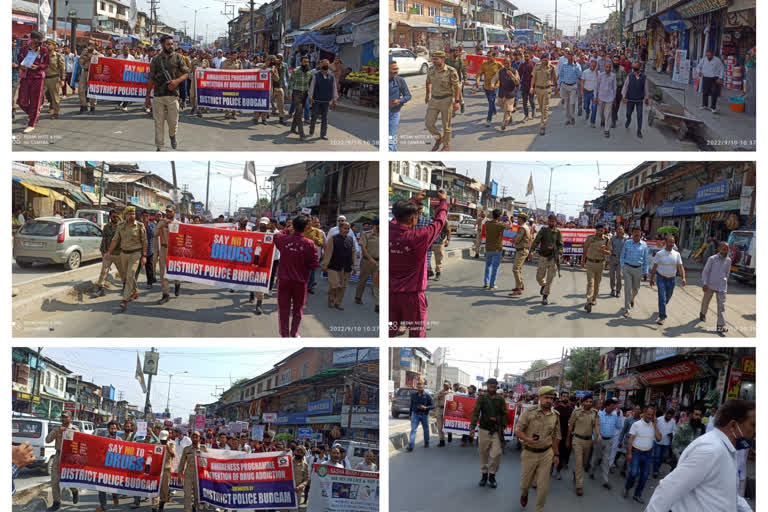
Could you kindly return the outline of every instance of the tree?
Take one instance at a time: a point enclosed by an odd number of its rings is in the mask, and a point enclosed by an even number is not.
[[[528,370],[526,371],[531,371],[540,369],[545,367],[549,365],[550,364],[548,361],[544,360],[537,360],[532,362]]]
[[[582,389],[586,391],[593,389],[596,383],[607,378],[607,371],[599,371],[600,361],[600,352],[599,348],[590,348],[583,347],[572,349],[569,356],[569,363],[565,375],[566,379],[572,381],[574,389]],[[585,375],[586,377],[586,388],[585,385]]]

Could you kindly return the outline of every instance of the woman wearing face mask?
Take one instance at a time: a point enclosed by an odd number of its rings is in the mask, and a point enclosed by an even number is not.
[[[45,77],[45,71],[48,67],[49,59],[48,49],[42,45],[42,35],[37,32],[31,32],[29,36],[28,45],[20,49],[18,57],[20,76],[17,104],[28,116],[28,123],[23,132],[28,134],[34,130],[38,120]]]

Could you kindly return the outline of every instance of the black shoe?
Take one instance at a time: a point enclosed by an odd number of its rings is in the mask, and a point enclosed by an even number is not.
[[[262,315],[263,313],[262,305],[258,303],[255,309],[255,314],[258,315]]]
[[[591,313],[592,310],[592,306],[591,301],[588,301],[585,306],[585,311],[586,309],[587,313]]]
[[[48,512],[52,512],[60,509],[61,505],[62,504],[58,501],[54,501],[51,507],[47,508]]]
[[[625,123],[625,128],[629,128],[631,121],[629,120],[628,119]]]
[[[159,305],[162,304],[167,303],[170,299],[168,294],[163,294],[162,297],[158,303]]]
[[[95,295],[95,296],[99,297],[103,297],[105,295],[105,291],[104,287],[100,286],[99,287]]]
[[[179,296],[180,292],[180,283],[176,283],[174,286],[174,294],[177,298]]]
[[[547,305],[548,303],[548,296],[546,295],[544,295],[542,299],[542,305]]]
[[[428,270],[428,278],[434,276],[434,272],[432,270]]]
[[[463,114],[465,111],[465,105],[462,103],[460,106],[460,112]]]
[[[639,503],[643,504],[645,503],[642,497],[640,496],[635,495],[634,497],[633,495],[633,500]]]
[[[440,274],[439,272],[435,274],[435,279],[433,280],[438,281],[440,280]]]
[[[448,443],[451,443],[452,441],[452,434],[450,433],[448,433]]]
[[[171,146],[173,149],[177,149],[177,141],[175,136],[170,136],[170,140]]]
[[[313,294],[315,293],[313,288],[309,288],[307,291],[309,294]]]
[[[297,132],[295,128],[291,128],[290,131],[290,133],[292,133],[296,134]]]
[[[324,140],[328,140],[328,137],[323,135],[322,136],[321,134],[320,139]]]
[[[491,488],[497,488],[497,483],[494,474],[490,474],[488,480],[488,486]]]
[[[706,321],[706,316],[704,314],[700,314],[699,316],[699,320],[703,322]]]
[[[430,448],[429,447],[429,443],[427,442],[425,442],[424,447],[426,449]]]
[[[93,113],[95,112],[95,106],[90,106],[90,112]]]
[[[611,128],[615,128],[616,126],[616,122],[614,121],[612,121],[611,126]]]
[[[637,133],[637,137],[642,139],[643,137],[643,136],[642,132],[638,131]]]
[[[439,447],[444,447],[446,446],[445,441],[446,440],[440,440],[438,446]]]
[[[482,475],[481,479],[478,484],[479,486],[484,487],[488,482],[488,474],[486,473],[482,473]]]
[[[72,492],[72,500],[73,504],[77,504],[79,501],[79,494],[78,490],[74,490],[74,489],[70,492]]]
[[[414,451],[413,450],[413,446],[408,445],[410,446],[407,447],[407,451],[410,452]]]
[[[544,292],[545,286],[542,286],[540,289],[540,295],[544,296]]]
[[[87,107],[81,106],[79,112],[78,112],[74,115],[78,115],[87,112]]]

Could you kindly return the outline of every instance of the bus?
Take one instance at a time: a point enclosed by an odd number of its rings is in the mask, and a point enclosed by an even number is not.
[[[465,28],[457,28],[455,39],[455,46],[463,46],[467,53],[472,54],[477,43],[480,42],[485,50],[492,48],[502,49],[504,47],[511,47],[512,43],[508,31],[501,26],[481,23],[477,23]]]

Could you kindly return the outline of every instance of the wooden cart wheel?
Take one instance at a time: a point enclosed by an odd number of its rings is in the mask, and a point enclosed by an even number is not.
[[[688,133],[688,128],[687,123],[683,120],[681,120],[679,125],[677,134],[679,140],[684,140],[686,137]]]

